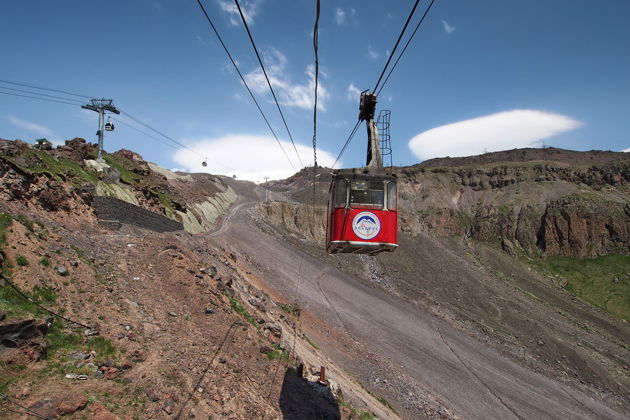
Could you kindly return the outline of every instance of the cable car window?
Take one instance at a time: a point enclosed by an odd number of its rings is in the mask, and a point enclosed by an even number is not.
[[[387,206],[389,210],[396,210],[397,208],[397,193],[396,182],[392,181],[391,180],[388,184],[388,206]]]
[[[344,179],[338,179],[335,183],[334,187],[333,206],[334,208],[345,207],[346,205],[346,197],[347,181]]]
[[[363,180],[361,181],[355,181],[351,182],[350,197],[350,201],[351,205],[368,205],[376,207],[383,207],[384,199],[384,183],[381,181],[375,181]]]

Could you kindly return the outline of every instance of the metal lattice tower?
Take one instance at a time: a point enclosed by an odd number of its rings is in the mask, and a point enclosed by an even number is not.
[[[100,161],[102,159],[104,136],[105,115],[105,111],[108,111],[118,115],[121,112],[112,104],[113,100],[111,99],[91,99],[90,101],[91,103],[86,105],[82,105],[82,108],[95,111],[99,114],[99,118],[98,129],[96,133],[98,137],[98,155],[97,159]]]

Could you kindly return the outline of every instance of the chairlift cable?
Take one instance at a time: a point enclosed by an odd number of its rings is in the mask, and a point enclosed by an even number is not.
[[[170,147],[176,150],[180,150],[182,149],[170,143],[165,141],[160,138],[146,132],[126,122],[116,118],[112,118],[112,120],[116,121],[116,122],[136,131],[137,132],[153,139],[160,143]],[[216,164],[224,167],[234,172],[238,171],[227,164],[217,162],[217,161],[209,159],[206,157],[204,158],[208,161],[210,161]],[[199,155],[199,153],[195,152]]]
[[[127,112],[119,109],[121,113],[135,122],[154,132],[172,142],[187,150],[199,155],[200,153],[190,148],[178,141],[169,136],[154,128],[148,124],[131,115]]]
[[[27,84],[10,81],[6,80],[1,80],[0,78],[0,82],[19,86],[32,88],[37,89],[50,91],[59,93],[63,93],[67,95],[81,97],[90,99],[95,97],[93,96],[89,96],[75,93],[67,91],[55,89],[36,86]]]
[[[79,106],[79,104],[78,103],[74,103],[56,100],[39,97],[25,95],[7,92],[4,92],[0,91],[0,94],[8,95],[27,98],[35,99],[39,100],[44,101],[59,103],[75,106]]]
[[[196,0],[207,20],[236,71],[255,104],[257,108],[267,125],[273,136],[276,140],[283,153],[295,171],[295,167],[289,157],[272,127],[250,88],[232,56],[219,33],[200,0]]]
[[[59,96],[45,94],[22,89],[12,88],[4,86],[0,86],[0,88],[8,90],[36,95],[52,98],[68,101],[76,102],[79,104],[81,104],[85,102],[77,99],[73,99]]]
[[[238,0],[234,0],[249,38],[254,50],[268,85],[273,97],[274,101],[279,112],[285,127],[295,151],[301,166],[304,167],[304,165],[298,152],[291,133],[272,86],[259,53],[252,35],[248,26],[246,20],[239,3]]]

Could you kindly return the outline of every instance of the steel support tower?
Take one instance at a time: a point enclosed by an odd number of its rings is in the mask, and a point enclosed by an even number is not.
[[[99,114],[98,129],[96,133],[98,137],[98,156],[97,158],[100,162],[102,159],[104,136],[105,112],[108,111],[118,115],[121,112],[112,104],[113,100],[111,99],[90,99],[91,104],[82,105],[82,108],[95,111]]]

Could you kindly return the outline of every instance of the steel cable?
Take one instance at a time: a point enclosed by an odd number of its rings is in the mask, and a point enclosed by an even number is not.
[[[291,133],[272,86],[259,53],[252,35],[250,31],[243,13],[239,4],[238,0],[235,0],[236,5],[249,38],[254,50],[264,75],[273,97],[274,101],[279,112],[283,122],[301,166],[304,166],[301,160],[300,156],[298,152]]]
[[[93,96],[89,96],[75,93],[67,91],[49,88],[41,87],[36,86],[27,84],[4,80],[0,80],[0,82],[19,86],[32,88],[37,89],[50,91],[59,93],[63,93],[67,95],[81,97],[90,99],[95,97]]]
[[[316,16],[313,33],[313,43],[315,62],[315,84],[314,99],[313,122],[313,138],[312,140],[313,144],[314,162],[314,168],[317,168],[316,140],[317,130],[317,113],[318,91],[318,75],[319,71],[318,48],[318,27],[320,15],[320,0],[316,0]]]
[[[82,104],[85,102],[80,100],[63,97],[52,95],[45,94],[31,91],[3,86],[0,86],[0,88],[8,90],[38,95],[51,98],[60,99],[65,101],[69,101],[76,102],[80,104]]]
[[[396,42],[383,69],[375,86],[373,92],[375,93],[380,83],[380,82],[384,75],[390,62],[393,57],[398,46],[405,32],[408,25],[411,20],[420,1],[421,0],[416,0],[412,9],[406,21]]]
[[[432,0],[431,2],[425,11],[422,17],[416,26],[410,37],[406,43],[403,49],[394,63],[387,76],[383,82],[377,93],[377,97],[384,87],[406,50],[428,13],[436,0]]]
[[[23,292],[9,279],[2,273],[0,273],[0,277],[17,293],[32,304],[50,314],[54,316],[64,320],[68,322],[85,328],[90,330],[94,328],[77,321],[70,319],[51,310],[43,306],[36,302],[30,297]]]
[[[244,78],[223,40],[200,0],[196,0],[207,20],[236,71],[255,104],[258,110],[263,118],[276,141],[293,169],[295,170],[295,167],[289,157],[264,113]]]
[[[39,97],[25,95],[7,92],[4,92],[0,91],[0,94],[15,96],[40,100],[50,102],[60,103],[75,106],[79,106],[79,104],[78,103],[74,103],[56,100]]]

